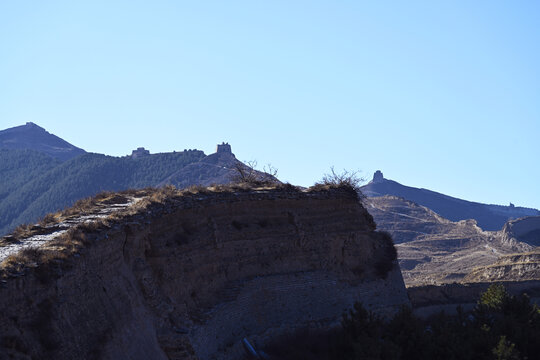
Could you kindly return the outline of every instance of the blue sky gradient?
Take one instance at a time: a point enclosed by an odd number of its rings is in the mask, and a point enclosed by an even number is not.
[[[141,145],[156,153],[195,147],[211,154],[217,142],[228,141],[239,160],[257,160],[260,165],[270,163],[279,169],[279,178],[296,184],[311,185],[331,168],[360,170],[367,179],[379,168],[387,177],[407,185],[427,188],[469,200],[540,208],[539,178],[540,84],[540,1],[455,1],[451,2],[415,1],[189,1],[23,1],[0,1],[0,129],[32,122],[88,151],[124,156]]]

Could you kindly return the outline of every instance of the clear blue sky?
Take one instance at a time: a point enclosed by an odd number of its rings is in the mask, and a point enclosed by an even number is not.
[[[0,1],[0,129],[32,122],[88,151],[122,156],[141,145],[156,153],[195,147],[211,154],[217,142],[228,141],[240,160],[256,159],[260,165],[270,163],[279,169],[279,177],[296,184],[310,185],[333,165],[338,169],[359,169],[367,179],[379,168],[387,177],[411,186],[423,187],[470,200],[540,208],[540,24],[540,2],[536,1],[368,1],[43,1]]]

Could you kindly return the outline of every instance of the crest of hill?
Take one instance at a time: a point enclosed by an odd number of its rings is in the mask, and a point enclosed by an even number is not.
[[[474,219],[483,230],[495,231],[500,230],[508,220],[519,218],[526,216],[533,216],[540,215],[540,210],[521,207],[494,205],[472,202],[456,198],[426,189],[410,187],[401,184],[395,181],[386,179],[379,170],[374,175],[373,180],[367,184],[361,187],[362,193],[369,197],[377,197],[385,195],[391,195],[401,197],[426,207],[432,210],[441,216],[452,221],[457,221],[469,219]]]
[[[213,184],[228,184],[238,179],[234,179],[239,176],[239,170],[248,173],[255,180],[265,182],[280,182],[277,178],[269,174],[251,168],[237,159],[232,151],[231,146],[227,143],[223,143],[217,146],[216,152],[207,156],[196,162],[190,164],[172,174],[159,184],[159,186],[169,185],[173,185],[178,188],[183,188],[195,184],[203,186],[209,186]]]
[[[31,122],[29,122],[24,125],[11,128],[0,131],[0,149],[26,149],[35,151],[46,154],[61,161],[65,161],[86,153],[85,151],[71,144],[55,135],[51,134],[39,126]]]

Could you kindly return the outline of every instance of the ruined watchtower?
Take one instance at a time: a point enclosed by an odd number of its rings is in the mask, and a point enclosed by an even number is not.
[[[222,142],[222,144],[218,144],[217,146],[216,153],[225,153],[232,154],[231,146],[228,143]]]
[[[133,158],[137,158],[150,155],[150,152],[143,147],[140,147],[135,150],[132,151],[131,157]]]
[[[374,183],[378,183],[383,182],[384,178],[383,173],[379,170],[378,170],[374,173],[372,182]]]

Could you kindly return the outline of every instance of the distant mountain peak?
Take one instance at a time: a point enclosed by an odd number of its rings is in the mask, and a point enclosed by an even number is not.
[[[85,151],[71,144],[55,135],[48,132],[43,128],[32,122],[27,122],[25,125],[17,126],[0,131],[0,149],[26,149],[40,152],[61,160],[67,160],[85,153]]]
[[[26,122],[26,124],[24,126],[31,128],[35,128],[40,129],[44,131],[45,131],[45,129],[32,122]]]

